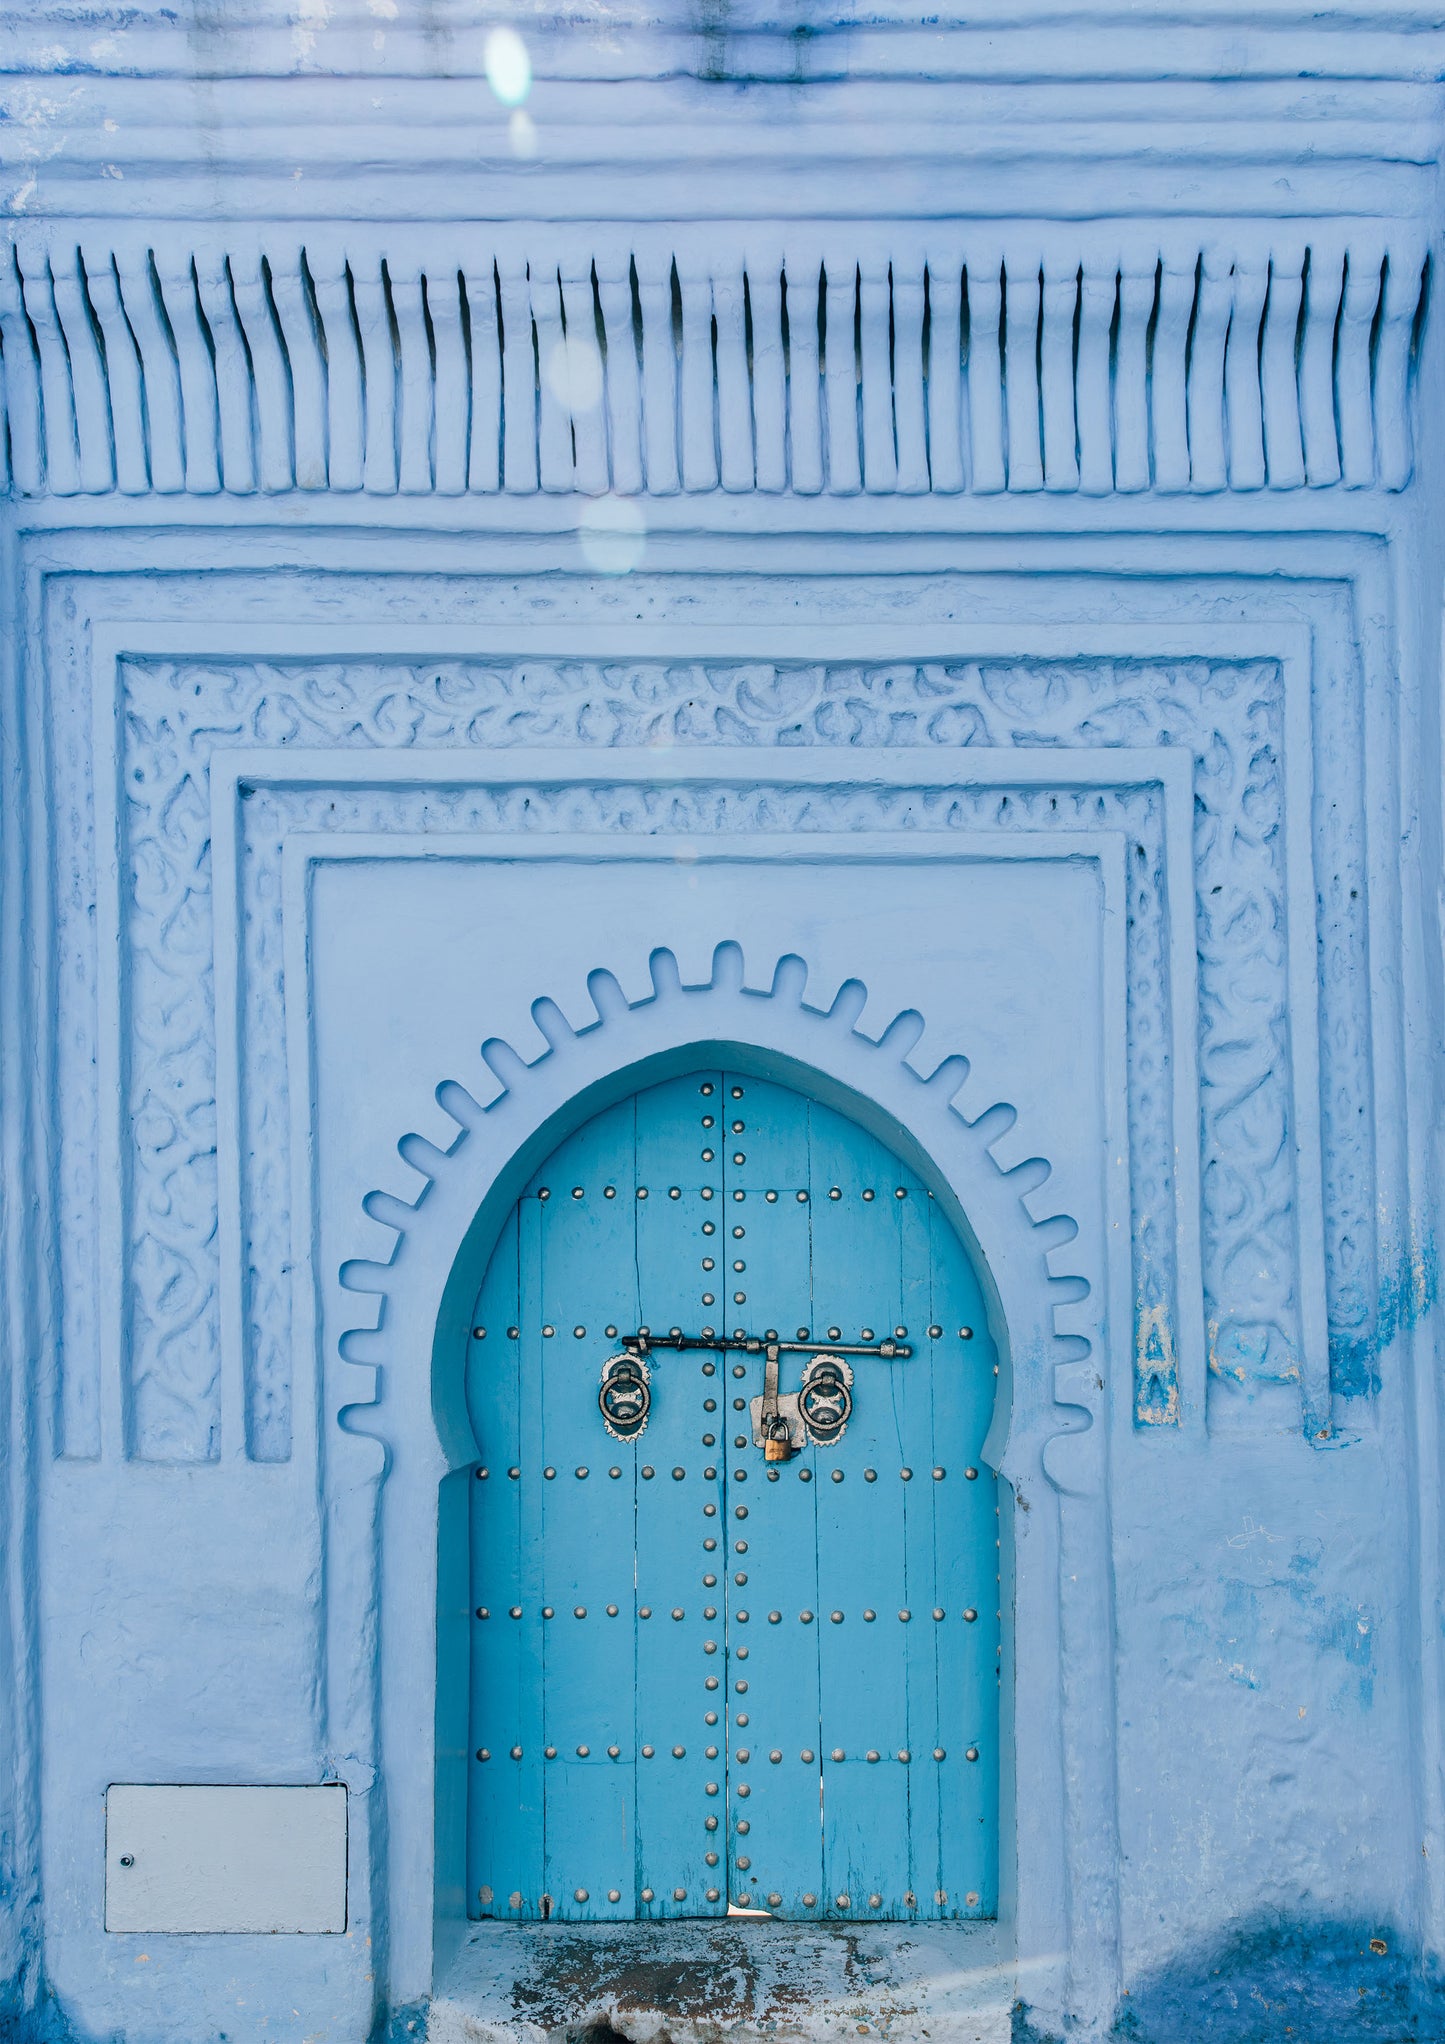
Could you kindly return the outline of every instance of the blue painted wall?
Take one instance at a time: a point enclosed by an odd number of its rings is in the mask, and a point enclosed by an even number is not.
[[[922,20],[899,9],[484,11],[436,0],[261,0],[227,10],[40,1],[0,7],[0,360],[3,364],[0,967],[5,1593],[0,1605],[0,2019],[24,2039],[366,2038],[419,2022],[462,1937],[458,1770],[465,1748],[464,1334],[491,1241],[534,1168],[594,1112],[719,1050],[855,1116],[935,1188],[978,1267],[1001,1363],[987,1458],[1005,1499],[999,1975],[1020,2037],[1432,2037],[1445,2028],[1437,1268],[1441,1006],[1439,345],[1433,306],[1444,33],[1430,6],[1230,9],[1197,23],[1166,7],[1016,5]],[[350,1791],[349,1930],[337,1937],[127,1937],[102,1928],[108,1783],[329,1781]]]

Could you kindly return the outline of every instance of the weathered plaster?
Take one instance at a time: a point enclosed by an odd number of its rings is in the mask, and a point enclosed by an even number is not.
[[[890,9],[560,11],[523,20],[535,78],[521,127],[486,84],[488,18],[448,1],[165,10],[39,0],[0,19],[5,451],[0,993],[5,1365],[0,1850],[2,2020],[24,2035],[140,2039],[532,2035],[607,2021],[636,2036],[985,2033],[1012,1996],[1016,2036],[1433,2036],[1445,1930],[1438,1465],[1440,423],[1432,294],[1442,41],[1429,7],[1053,10],[1040,0],[923,23]],[[983,1252],[1007,1364],[991,1450],[1007,1505],[1006,1901],[977,2010],[932,1949],[819,1954],[777,1929],[561,1955],[458,1934],[447,1862],[454,1482],[469,1452],[448,1376],[449,1278],[476,1251],[529,1143],[703,1031],[897,1118]],[[100,1930],[102,1793],[109,1780],[348,1781],[356,1841],[344,1939],[119,1939]],[[733,906],[668,930],[667,887],[703,870]],[[1101,962],[1087,1003],[1049,978],[1071,942]],[[569,859],[592,927],[537,901]],[[488,924],[488,876],[505,870],[528,914]]]

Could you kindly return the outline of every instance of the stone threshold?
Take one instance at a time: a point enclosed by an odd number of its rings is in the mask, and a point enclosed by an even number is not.
[[[750,2044],[750,2040],[836,2040],[876,2037],[900,2044],[1008,2044],[1015,1987],[1013,1966],[1002,1962],[995,1923],[812,1925],[732,1918],[659,1924],[472,1924],[439,1980],[429,2013],[428,2044],[659,2044]]]

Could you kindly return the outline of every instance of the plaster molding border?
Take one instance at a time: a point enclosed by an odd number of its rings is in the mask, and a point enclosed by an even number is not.
[[[971,1116],[956,1104],[967,1060],[951,1057],[925,1076],[910,1062],[924,1019],[907,1009],[871,1038],[856,1027],[868,993],[849,980],[825,1010],[808,1006],[806,962],[792,955],[748,972],[740,946],[723,943],[703,984],[686,984],[671,952],[652,954],[649,992],[632,1002],[607,969],[587,978],[595,1016],[574,1028],[545,996],[531,1010],[546,1047],[531,1061],[497,1038],[482,1045],[479,1060],[497,1089],[484,1107],[475,1081],[442,1080],[435,1097],[458,1132],[446,1150],[413,1133],[397,1146],[422,1183],[412,1203],[377,1189],[364,1199],[367,1218],[392,1234],[391,1260],[350,1259],[338,1273],[346,1293],[375,1298],[374,1319],[343,1331],[328,1362],[328,1669],[354,1668],[356,1625],[373,1609],[387,1643],[386,1667],[466,1666],[468,1597],[446,1581],[447,1521],[467,1508],[466,1484],[475,1455],[454,1357],[462,1355],[477,1252],[560,1132],[673,1060],[718,1043],[815,1087],[844,1110],[868,1101],[902,1127],[955,1224],[976,1248],[985,1289],[997,1303],[1001,1385],[985,1456],[1014,1492],[1013,1726],[1016,1776],[1030,1783],[1030,1819],[1019,1835],[1011,1901],[1020,1991],[1044,2014],[1066,2015],[1082,2036],[1100,2035],[1117,2002],[1120,1963],[1111,1550],[1103,1328],[1129,1323],[1129,1278],[1116,1227],[1099,1231],[1105,1269],[1082,1271],[1076,1220],[1053,1209],[1047,1161],[1034,1155],[1008,1168],[998,1155],[1021,1110],[997,1101]],[[369,1834],[369,1891],[391,1915],[370,1928],[394,2002],[429,1993],[465,1915],[454,1869],[434,1867],[438,1947],[415,1902],[433,1840],[398,1808]],[[331,1750],[362,1758],[394,1787],[408,1755],[437,1769],[441,1794],[467,1751],[438,1696],[434,1759],[427,1716],[403,1715],[350,1680],[328,1691]],[[1125,1086],[1118,1021],[1103,1031],[1108,1159],[1101,1161],[1109,1211],[1128,1213],[1127,1165],[1118,1145]],[[1105,878],[1105,1000],[1119,1010],[1123,999],[1123,842],[1116,837],[1087,850]],[[295,848],[287,891],[288,971],[306,972],[309,870],[336,849],[314,839]],[[432,1398],[422,1422],[404,1388],[421,1354],[432,1356]],[[439,1494],[443,1567],[435,1632],[424,1570],[437,1548]],[[291,1036],[298,1083],[309,1085],[310,1037],[299,1028]],[[415,1427],[438,1429],[423,1454]]]
[[[1272,644],[1275,657],[1280,657],[1286,710],[1282,733],[1290,797],[1283,807],[1290,852],[1283,865],[1289,891],[1288,925],[1300,933],[1312,926],[1315,915],[1311,869],[1311,792],[1310,671],[1312,655],[1307,635],[1276,630],[1263,636],[1248,627],[1217,626],[1186,628],[1172,625],[1166,629],[1124,626],[1079,628],[1079,659],[1097,659],[1106,651],[1130,658],[1134,647],[1149,649],[1148,658],[1196,657],[1205,652],[1227,659],[1238,657],[1246,646],[1256,655]],[[1311,1089],[1319,1084],[1310,1037],[1297,1023],[1312,1013],[1319,997],[1311,945],[1297,941],[1288,950],[1292,1007],[1295,1016],[1293,1082],[1300,1110],[1293,1116],[1301,1149],[1298,1166],[1300,1240],[1306,1245],[1324,1230],[1324,1213],[1318,1189],[1323,1158],[1309,1158]],[[192,652],[204,661],[203,647],[216,641],[211,628],[147,625],[138,634],[133,626],[97,624],[92,649],[98,759],[103,761],[118,732],[115,720],[124,708],[113,693],[117,664],[142,645],[173,655]],[[376,782],[378,753],[386,762],[380,781],[410,783],[425,764],[398,766],[398,741],[417,732],[405,714],[396,729],[377,733],[362,750],[337,753],[335,770],[342,782]],[[680,660],[703,645],[725,664],[767,648],[776,656],[780,644],[795,662],[804,648],[792,649],[793,632],[781,638],[776,628],[740,632],[675,635],[674,653]],[[626,656],[633,639],[626,627],[594,627],[580,633],[571,626],[504,632],[501,643],[512,648],[528,638],[551,654],[565,654],[573,637],[601,658]],[[1029,775],[1057,772],[1060,759],[1068,759],[1067,775],[1093,778],[1120,755],[1110,746],[1061,749],[1043,732],[1044,744],[1016,747],[1009,757],[1029,764],[1019,769]],[[557,753],[540,753],[532,767],[539,781],[556,784],[560,771],[581,781],[614,780],[619,754],[610,748],[593,752],[584,748],[565,768]],[[117,1090],[119,1086],[121,1033],[117,1003],[129,979],[118,961],[113,969],[102,948],[102,1062],[107,1056],[106,1035],[113,1037]],[[975,661],[1008,651],[1017,659],[1040,634],[1027,628],[990,628],[969,631],[970,652]],[[296,665],[298,635],[283,628],[275,632],[246,626],[242,637],[263,660],[282,660],[276,678]],[[227,1194],[222,1203],[222,1242],[237,1245],[222,1256],[223,1305],[236,1280],[227,1272],[241,1262],[239,1208],[238,1196]],[[97,808],[98,843],[105,847],[117,825],[119,812],[111,806],[111,772],[108,766],[99,774]],[[952,775],[976,776],[983,756],[979,748],[965,745],[960,751],[941,750],[929,763],[925,778],[935,778],[941,758],[950,757]],[[1324,1302],[1305,1295],[1300,1304],[1320,1317],[1313,1337],[1306,1327],[1301,1353],[1322,1374],[1326,1345],[1322,1335]],[[102,928],[119,928],[119,905],[114,894],[114,866],[102,856],[100,876]],[[414,653],[415,635],[384,625],[368,635],[370,654],[353,656],[374,661],[391,639]],[[806,651],[826,657],[847,642],[856,653],[856,642],[825,629],[806,633]],[[911,631],[893,635],[910,660],[944,642],[935,629],[920,636]],[[221,1028],[229,1028],[230,993],[228,948],[223,942],[215,953],[220,972]],[[272,754],[270,767],[257,769],[261,784],[289,776],[299,755],[289,749]],[[1327,1411],[1322,1384],[1305,1384],[1306,1412],[1312,1416]],[[461,779],[485,779],[477,756],[467,747]],[[120,1331],[116,1331],[114,1386],[124,1381],[120,1359],[128,1352]],[[488,635],[463,630],[462,642],[479,658]],[[220,857],[232,826],[218,816],[212,836]],[[327,672],[347,664],[347,648],[331,643]],[[226,1327],[240,1327],[240,1301],[231,1300],[221,1318]],[[424,634],[444,653],[452,633],[430,626]],[[808,758],[813,748],[790,746],[786,751],[791,779],[794,764]],[[244,1396],[239,1407],[231,1402],[233,1441],[239,1440]],[[524,760],[509,747],[507,779],[514,780]],[[639,776],[647,780],[655,769],[656,754],[641,756]],[[755,780],[762,755],[755,750],[749,754],[745,773]],[[705,772],[714,775],[722,761],[708,749]],[[456,781],[455,755],[443,766],[443,779]],[[1344,884],[1331,853],[1328,867],[1336,888]],[[221,643],[237,645],[236,628],[221,630]],[[1321,1253],[1301,1253],[1301,1267],[1308,1271]],[[119,1240],[104,1251],[108,1260],[121,1257]],[[125,1413],[118,1413],[112,1423],[125,1438]],[[1339,804],[1326,804],[1326,822],[1334,820]],[[1184,906],[1181,900],[1170,912],[1179,925]],[[1370,1241],[1361,1237],[1355,1248],[1372,1254]],[[117,1165],[124,1153],[114,1133]],[[815,777],[820,768],[811,766],[800,777]],[[222,744],[214,757],[225,758],[229,750]],[[101,1383],[111,1383],[111,1373],[103,1368]],[[1184,864],[1173,867],[1176,886]],[[329,778],[334,768],[313,768]],[[408,758],[419,763],[423,756],[413,751]],[[226,1155],[234,1145],[229,1140],[221,1146]]]
[[[1068,223],[708,223],[690,240],[676,225],[228,228],[202,237],[193,224],[24,227],[0,251],[0,319],[9,438],[0,437],[0,478],[28,496],[329,492],[391,495],[792,493],[799,496],[1247,491],[1406,486],[1414,467],[1410,399],[1415,329],[1424,304],[1424,240],[1400,222],[1124,222],[1107,230]]]

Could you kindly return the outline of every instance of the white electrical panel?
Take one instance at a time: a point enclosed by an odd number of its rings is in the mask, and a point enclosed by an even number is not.
[[[346,1929],[347,1795],[345,1785],[289,1786],[200,1786],[116,1784],[107,1791],[105,1925],[109,1932],[176,1933],[337,1933]]]

